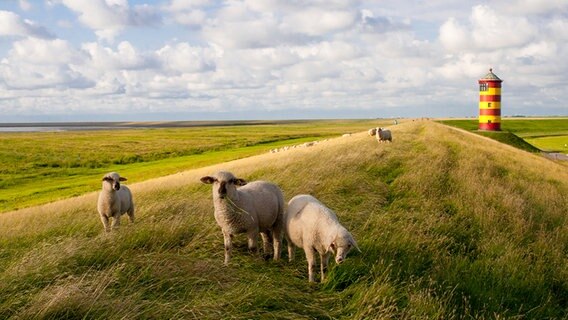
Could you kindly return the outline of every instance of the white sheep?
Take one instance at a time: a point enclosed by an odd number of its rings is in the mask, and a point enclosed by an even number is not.
[[[236,177],[230,172],[221,171],[212,176],[206,176],[199,179],[206,184],[212,184],[213,194],[214,214],[217,224],[221,227],[224,238],[225,258],[224,262],[227,266],[231,257],[232,239],[235,234],[246,233],[248,240],[248,247],[250,251],[257,251],[258,234],[262,236],[264,253],[268,254],[270,250],[269,246],[271,235],[273,240],[273,259],[279,261],[283,231],[284,197],[279,187],[272,183],[264,181],[255,181],[247,184],[245,180]]]
[[[368,135],[372,137],[376,135],[377,128],[372,128],[368,130]]]
[[[284,222],[286,238],[288,243],[288,253],[290,262],[294,259],[294,245],[304,249],[308,265],[309,282],[315,282],[315,262],[316,264],[315,252],[319,253],[321,268],[321,281],[323,282],[325,278],[325,273],[331,254],[335,254],[335,260],[338,264],[342,262],[350,250],[354,247],[360,251],[354,239],[347,229],[340,224],[335,213],[315,198],[315,197],[308,195],[297,195],[289,201],[287,210],[284,217]]]
[[[120,218],[122,214],[127,213],[131,222],[134,223],[134,205],[131,192],[128,187],[120,184],[121,181],[126,181],[127,179],[114,172],[112,172],[105,175],[102,180],[102,190],[99,195],[97,207],[102,222],[104,227],[105,231],[110,232],[109,219],[112,218],[112,228],[115,229],[120,226]]]
[[[392,141],[392,135],[390,130],[386,130],[378,127],[376,129],[376,138],[379,143],[385,141],[393,142]]]

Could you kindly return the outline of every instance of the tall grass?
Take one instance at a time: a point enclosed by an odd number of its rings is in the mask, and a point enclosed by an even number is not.
[[[258,156],[191,171],[131,186],[137,206],[138,221],[133,225],[124,224],[118,232],[104,234],[95,210],[96,194],[90,194],[74,199],[0,215],[0,318],[28,319],[82,318],[99,319],[143,318],[204,319],[565,319],[568,315],[568,220],[568,173],[564,167],[541,157],[430,122],[410,122],[391,128],[396,142],[379,144],[363,133],[322,143],[314,147]],[[288,199],[299,193],[312,193],[335,211],[344,225],[353,233],[362,251],[351,253],[343,264],[331,268],[326,283],[308,285],[305,258],[298,248],[296,261],[267,261],[246,251],[246,236],[236,236],[232,265],[223,268],[222,237],[213,217],[210,187],[199,183],[199,177],[222,168],[250,180],[261,178],[279,183]]]

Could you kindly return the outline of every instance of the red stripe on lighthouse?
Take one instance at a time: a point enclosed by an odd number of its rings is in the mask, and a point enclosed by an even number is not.
[[[486,80],[478,80],[479,84],[486,83],[488,88],[501,88],[501,82]]]
[[[501,115],[500,108],[498,109],[479,109],[479,115],[486,115],[499,116]]]
[[[501,95],[480,95],[480,102],[500,102],[501,100]]]
[[[480,123],[479,126],[479,130],[497,131],[500,131],[500,123]]]

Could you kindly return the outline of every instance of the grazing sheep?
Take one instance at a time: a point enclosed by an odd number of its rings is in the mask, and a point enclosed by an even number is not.
[[[288,245],[288,252],[290,262],[294,259],[294,245],[304,249],[308,265],[309,282],[315,282],[315,254],[316,250],[320,254],[321,274],[321,281],[323,282],[330,255],[335,253],[335,260],[338,264],[342,262],[350,250],[354,247],[359,250],[355,241],[351,234],[339,222],[336,214],[315,198],[309,195],[297,195],[289,201],[287,210],[284,219],[284,223]]]
[[[372,137],[376,135],[377,128],[372,128],[368,130],[368,135]]]
[[[112,224],[112,228],[115,229],[120,226],[120,218],[122,214],[127,213],[131,222],[134,223],[134,205],[131,192],[128,187],[120,184],[120,181],[126,181],[127,179],[114,172],[112,172],[105,175],[102,180],[102,190],[99,195],[97,207],[102,222],[104,227],[105,231],[110,232],[109,219],[113,217]]]
[[[269,254],[269,247],[270,235],[273,239],[274,260],[279,260],[283,233],[284,198],[280,188],[274,184],[264,181],[257,181],[249,183],[242,179],[235,177],[231,172],[220,171],[214,176],[206,176],[199,179],[206,184],[213,184],[213,194],[214,214],[217,224],[221,227],[224,238],[225,256],[224,264],[228,265],[231,257],[232,239],[235,234],[246,233],[248,238],[248,247],[252,252],[257,251],[258,233],[262,236],[264,253]]]
[[[386,130],[381,128],[376,128],[376,138],[379,143],[385,141],[393,142],[392,141],[392,135],[390,130]]]

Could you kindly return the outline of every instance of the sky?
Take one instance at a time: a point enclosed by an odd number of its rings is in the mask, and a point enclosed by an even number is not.
[[[1,0],[0,5],[0,122],[85,121],[136,121],[349,118],[424,117],[475,117],[478,113],[478,82],[490,69],[502,79],[502,115],[568,115],[568,0],[501,0],[479,1],[431,0],[165,0],[159,1],[137,0]]]

